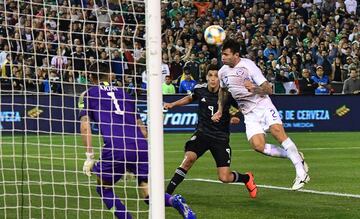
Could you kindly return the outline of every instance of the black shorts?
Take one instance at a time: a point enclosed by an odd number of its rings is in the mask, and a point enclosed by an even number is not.
[[[190,151],[196,153],[198,158],[202,156],[207,150],[210,150],[214,159],[216,162],[217,167],[229,167],[231,163],[231,149],[229,145],[229,141],[227,140],[220,140],[204,136],[201,132],[197,131],[193,135],[190,139],[190,140],[186,142],[185,148],[185,152]]]

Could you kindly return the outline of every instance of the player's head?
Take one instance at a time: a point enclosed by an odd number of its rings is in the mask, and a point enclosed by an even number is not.
[[[94,84],[96,84],[102,81],[107,81],[109,80],[109,76],[110,70],[108,64],[101,62],[94,62],[90,67],[88,72],[89,72],[90,79],[91,79]]]
[[[220,84],[218,76],[218,72],[219,68],[218,69],[217,65],[212,65],[210,64],[207,68],[207,73],[206,77],[208,85],[209,88],[214,89],[218,88]]]
[[[222,49],[222,61],[225,65],[229,65],[230,67],[234,67],[240,60],[240,45],[236,40],[232,39],[226,39],[223,44]]]

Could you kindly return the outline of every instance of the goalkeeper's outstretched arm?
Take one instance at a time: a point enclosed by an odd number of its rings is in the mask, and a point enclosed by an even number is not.
[[[80,130],[82,138],[82,141],[86,148],[86,159],[84,163],[83,168],[84,173],[88,176],[91,176],[91,172],[94,164],[95,163],[94,154],[92,146],[92,136],[90,122],[90,118],[87,116],[82,116],[80,120],[81,122],[80,126]]]
[[[93,153],[92,142],[92,136],[90,122],[90,118],[87,116],[82,116],[80,120],[81,121],[80,128],[81,135],[83,144],[86,148],[86,152],[89,153]]]

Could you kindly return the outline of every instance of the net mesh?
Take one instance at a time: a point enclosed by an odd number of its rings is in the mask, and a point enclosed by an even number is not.
[[[145,106],[141,96],[146,93],[145,60],[145,1],[97,0],[51,0],[13,1],[0,1],[0,62],[1,66],[0,145],[0,218],[113,218],[113,214],[104,206],[96,191],[96,176],[88,177],[83,174],[82,170],[85,157],[85,150],[79,134],[78,101],[80,94],[88,88],[91,82],[88,70],[93,63],[103,62],[109,65],[112,73],[109,75],[112,85],[124,88],[129,94],[134,96],[140,109]],[[140,196],[136,180],[129,176],[115,185],[115,191],[135,218],[145,218],[148,213],[148,207]],[[98,134],[92,139],[96,157],[99,156],[103,140]],[[92,131],[98,133],[98,127],[92,123]]]

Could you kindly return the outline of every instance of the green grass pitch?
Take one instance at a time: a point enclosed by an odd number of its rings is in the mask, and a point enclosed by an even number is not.
[[[244,186],[240,184],[222,184],[217,182],[216,167],[210,152],[200,158],[187,175],[187,179],[174,192],[182,194],[200,219],[269,218],[360,218],[360,132],[344,132],[324,133],[290,133],[290,136],[304,154],[310,168],[311,180],[303,192],[294,192],[285,189],[291,187],[295,172],[289,160],[267,157],[251,150],[244,134],[240,133],[233,133],[231,138],[232,154],[232,169],[242,172],[251,171],[255,174],[255,182],[259,185],[258,198],[250,199]],[[71,135],[30,135],[28,136],[1,136],[0,145],[0,218],[112,218],[111,213],[105,209],[95,190],[95,175],[89,178],[82,173],[82,167],[85,156],[79,136]],[[183,159],[183,145],[192,134],[165,134],[165,178],[170,179],[174,171]],[[124,200],[135,218],[147,218],[147,207],[142,201],[138,201],[134,180],[120,181],[116,188],[117,194]],[[180,218],[177,212],[171,208],[166,208],[166,218]],[[94,139],[94,145],[102,145],[99,139]],[[99,146],[96,152],[99,156]]]

